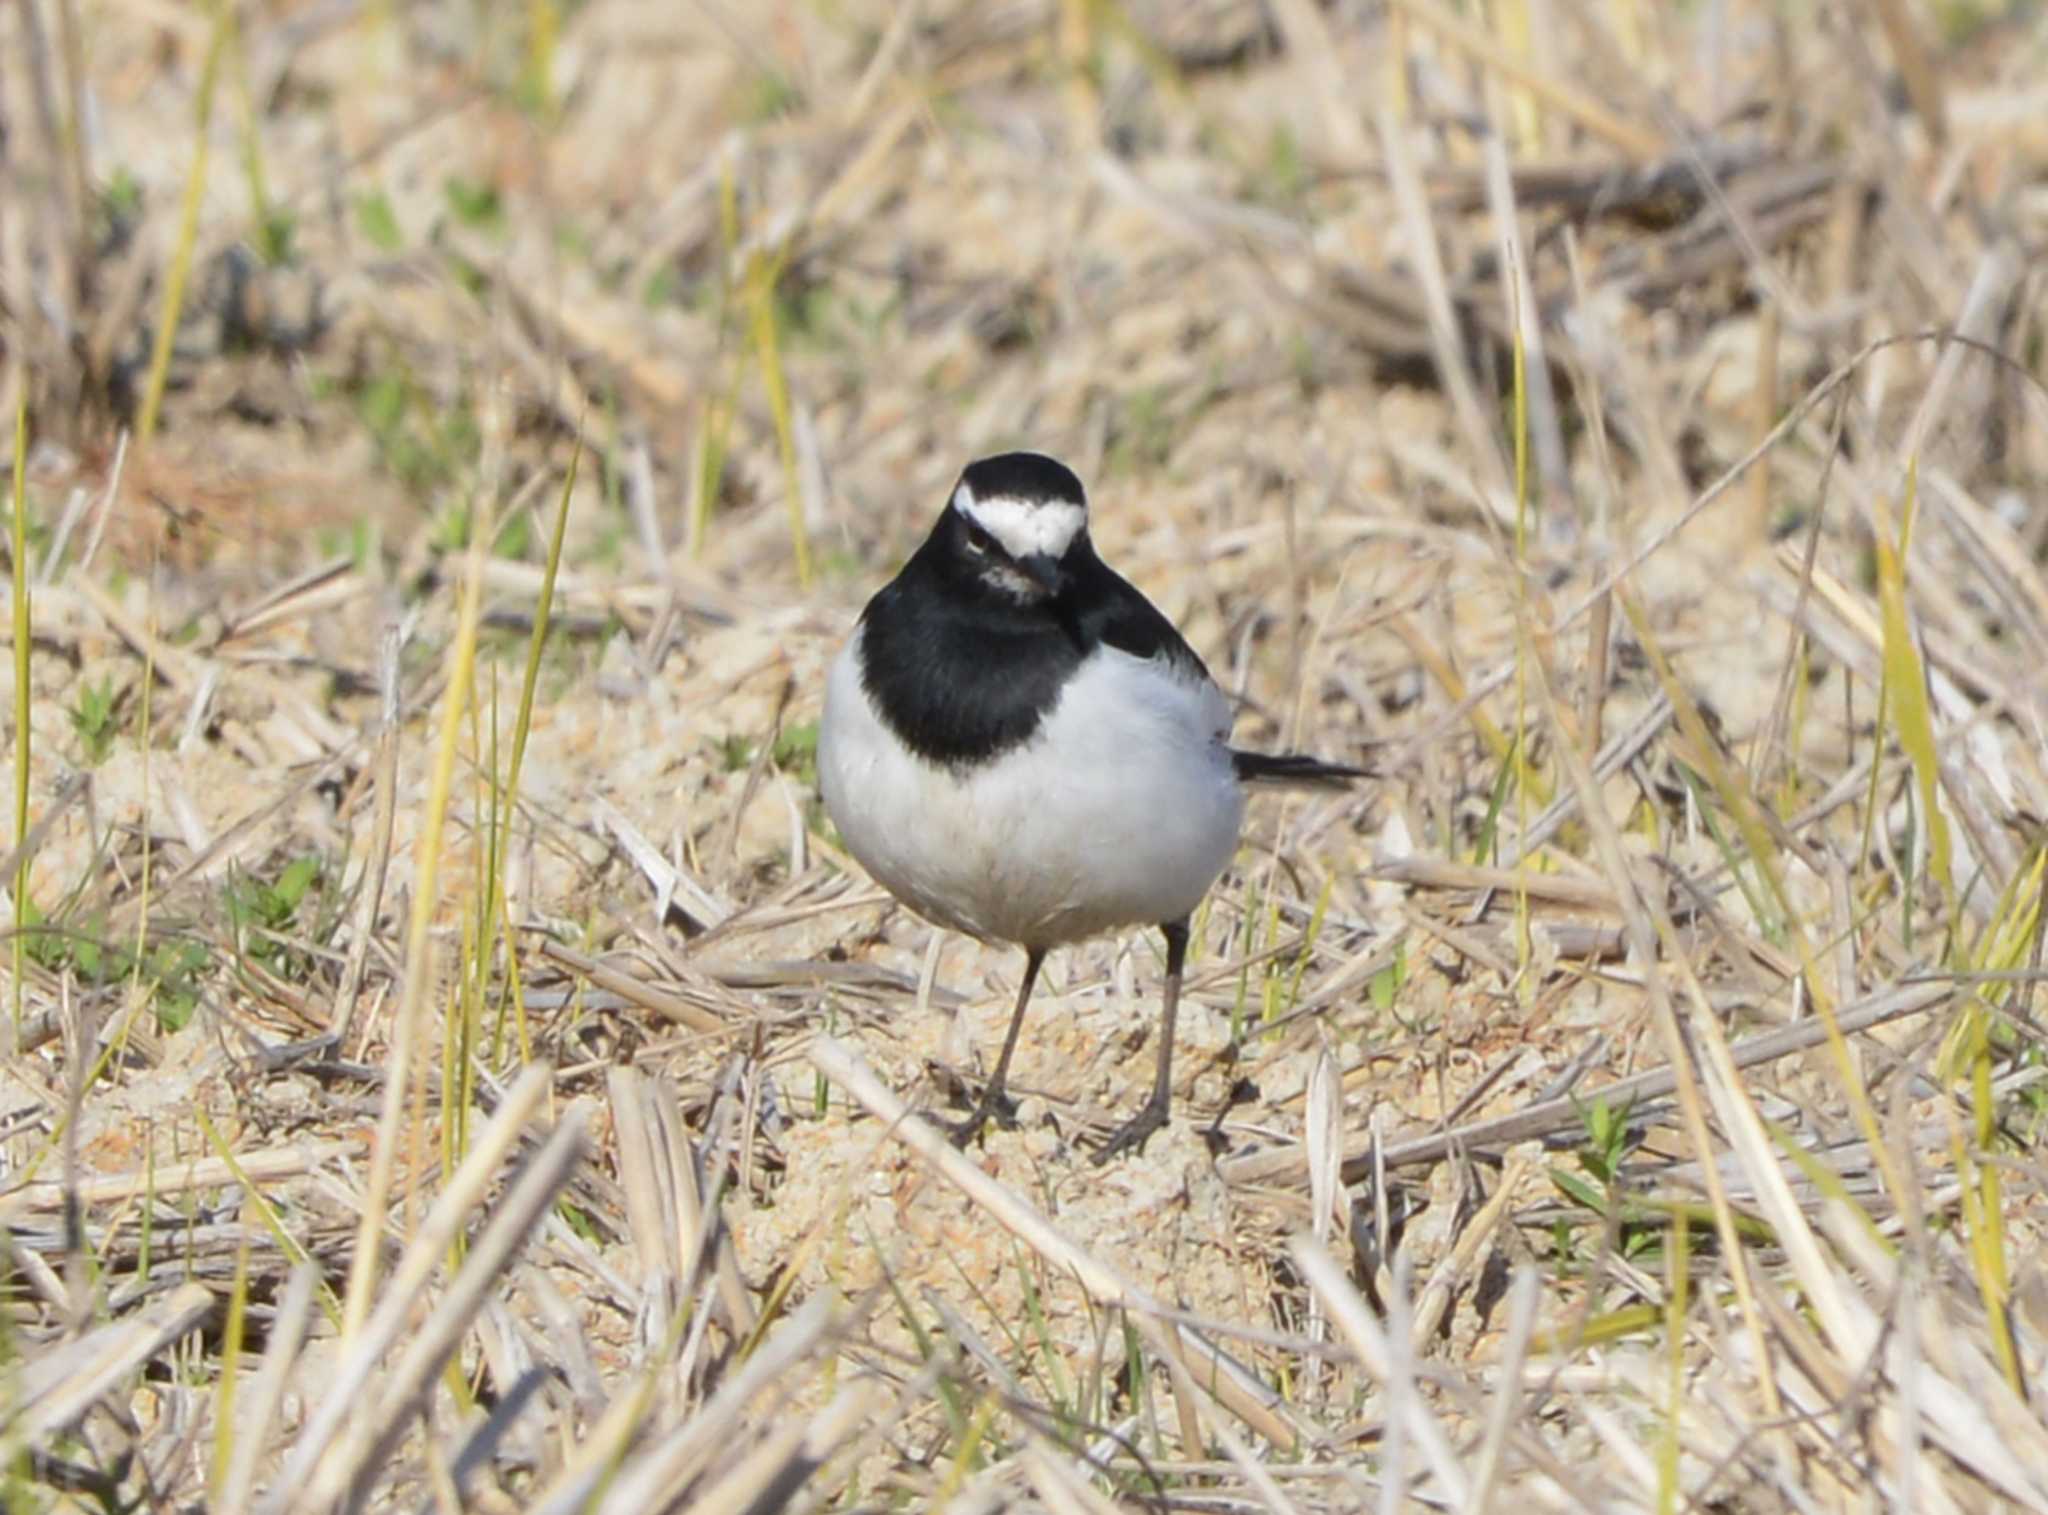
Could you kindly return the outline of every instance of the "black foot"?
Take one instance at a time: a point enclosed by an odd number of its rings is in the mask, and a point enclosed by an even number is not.
[[[1141,1152],[1149,1137],[1168,1123],[1169,1102],[1153,1099],[1132,1119],[1112,1133],[1103,1146],[1092,1154],[1094,1164],[1100,1165],[1125,1152]]]
[[[992,1098],[985,1095],[968,1116],[958,1121],[950,1121],[928,1116],[949,1138],[955,1147],[963,1149],[973,1143],[992,1119],[1001,1129],[1012,1129],[1016,1126],[1015,1103],[1004,1094],[997,1094]]]

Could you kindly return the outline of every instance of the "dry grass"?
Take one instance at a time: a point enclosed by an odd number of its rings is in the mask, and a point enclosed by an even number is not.
[[[33,430],[11,522],[10,797],[1,1166],[0,1496],[11,1509],[1463,1508],[2048,1509],[2040,982],[2048,840],[2047,28],[2034,1],[1846,6],[1073,1],[84,8],[39,0],[0,11],[0,410]],[[808,771],[822,670],[857,605],[917,539],[964,458],[1016,443],[1060,452],[1093,484],[1101,546],[1176,618],[1243,706],[1242,738],[1376,760],[1386,778],[1357,796],[1269,801],[1199,924],[1175,1124],[1138,1158],[1095,1169],[1082,1149],[1144,1090],[1158,961],[1138,935],[1056,958],[1018,1061],[1022,1124],[958,1155],[909,1112],[949,1100],[990,1051],[1019,964],[907,918],[836,851]]]

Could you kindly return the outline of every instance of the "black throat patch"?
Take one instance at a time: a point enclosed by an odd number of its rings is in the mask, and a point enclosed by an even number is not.
[[[886,724],[915,754],[938,766],[961,769],[991,760],[1032,740],[1085,660],[1103,646],[1163,662],[1161,672],[1206,680],[1204,664],[1173,627],[1135,588],[1100,561],[1084,536],[1066,554],[1066,583],[1059,595],[1023,603],[988,586],[973,567],[959,560],[951,511],[898,575],[870,601],[862,616],[862,684]]]

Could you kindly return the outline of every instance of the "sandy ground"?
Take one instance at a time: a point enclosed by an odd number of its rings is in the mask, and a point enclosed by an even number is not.
[[[527,1338],[586,1337],[600,1389],[646,1359],[649,1240],[623,1201],[609,1069],[636,1065],[674,1090],[749,1293],[788,1308],[886,1286],[846,1353],[867,1370],[907,1375],[936,1320],[971,1335],[1054,1402],[1116,1375],[1128,1350],[1097,1292],[949,1182],[806,1057],[833,1034],[912,1106],[946,1109],[993,1061],[1021,957],[931,933],[838,853],[809,770],[823,672],[865,599],[917,543],[968,458],[1017,444],[1053,451],[1088,479],[1105,556],[1183,627],[1239,706],[1243,743],[1370,759],[1381,776],[1355,793],[1263,799],[1198,925],[1173,1124],[1140,1157],[1097,1167],[1087,1145],[1135,1107],[1151,1074],[1160,952],[1155,933],[1105,939],[1054,957],[1012,1086],[1017,1128],[992,1132],[971,1159],[1129,1283],[1225,1330],[1232,1352],[1325,1430],[1381,1412],[1260,1333],[1323,1331],[1287,1241],[1313,1223],[1304,1163],[1319,1058],[1339,1089],[1336,1146],[1487,1118],[1667,1061],[1659,1005],[1712,1016],[1732,1041],[1811,1017],[1815,985],[1842,1006],[1928,967],[2025,963],[2026,895],[2047,808],[2040,657],[2048,655],[2038,391],[2046,111],[2027,112],[2039,26],[2024,6],[1938,48],[1950,135],[1876,102],[1898,81],[1864,44],[1743,5],[1727,26],[1618,6],[1537,47],[1533,91],[1472,60],[1451,32],[1372,7],[670,6],[601,0],[562,16],[552,43],[483,10],[253,7],[217,98],[189,293],[157,435],[116,453],[145,388],[210,32],[203,10],[156,6],[89,34],[91,204],[31,187],[78,222],[82,254],[59,279],[62,216],[38,239],[8,195],[7,394],[37,416],[27,495],[49,579],[36,587],[27,726],[0,764],[0,788],[30,753],[28,896],[77,940],[143,945],[140,973],[45,946],[24,965],[30,1038],[40,1043],[10,1075],[6,1169],[47,1164],[83,1049],[119,1041],[58,1159],[82,1175],[129,1173],[212,1151],[196,1108],[235,1152],[314,1160],[278,1196],[341,1285],[402,998],[464,576],[476,567],[483,608],[476,696],[453,728],[457,753],[433,893],[422,1065],[435,1080],[475,961],[499,970],[475,1003],[549,1061],[557,1107],[591,1113],[596,1163],[541,1252],[562,1314],[517,1296]],[[1329,1237],[1374,1297],[1442,1270],[1454,1302],[1425,1356],[1483,1367],[1501,1349],[1498,1290],[1511,1265],[1544,1269],[1546,1325],[1656,1301],[1661,1257],[1643,1269],[1545,1171],[1567,1152],[1402,1170],[1391,1191],[1356,1184]],[[1944,1026],[1907,1018],[1854,1051],[1943,1214],[1959,1177]],[[1913,828],[1925,810],[1894,703],[1878,541],[1894,541],[1916,463],[1903,599],[1942,743],[1953,895],[1944,896]],[[554,633],[541,665],[501,874],[522,1000],[504,994],[507,957],[479,956],[478,904],[549,533],[580,430]],[[1755,1067],[1746,1083],[1762,1109],[1894,1224],[1837,1063],[1812,1049]],[[1529,505],[1518,509],[1498,228],[1472,122],[1502,121],[1539,312]],[[2005,1204],[2014,1299],[2040,1292],[2032,1114],[2016,1049]],[[1699,1196],[1698,1152],[1667,1102],[1631,1152],[1636,1190]],[[18,302],[22,269],[91,303],[80,349],[57,341]],[[1866,342],[1958,325],[2035,376]],[[446,1109],[425,1097],[401,1183],[432,1191]],[[1768,803],[1770,870],[1717,788],[1716,764]],[[927,1494],[907,1431],[849,1461]],[[252,255],[260,219],[245,124],[291,256]],[[1622,951],[1643,899],[1670,910],[1651,963]],[[631,977],[591,984],[542,954],[545,940]],[[134,1212],[93,1219],[133,1272]],[[265,907],[295,859],[313,860],[302,899]],[[193,1254],[227,1287],[234,1253],[217,1236]],[[1785,417],[1764,469],[1718,484]],[[1532,843],[1538,888],[1497,887]],[[474,564],[461,544],[488,519],[497,549]],[[264,1311],[285,1266],[259,1244]],[[816,1409],[837,1380],[812,1379],[793,1398]]]

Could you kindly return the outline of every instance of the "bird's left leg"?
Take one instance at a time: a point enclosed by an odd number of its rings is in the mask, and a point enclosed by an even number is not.
[[[995,1069],[972,1113],[960,1122],[938,1122],[959,1148],[976,1139],[992,1115],[1006,1125],[1010,1119],[1010,1104],[1006,1090],[1007,1075],[1035,982],[1046,953],[1043,947],[1027,948],[1027,961],[1012,1015]]]
[[[1171,1100],[1171,1076],[1178,1003],[1190,931],[1189,918],[1161,925],[1167,946],[1167,953],[1158,1057],[1152,1094],[1136,1116],[1115,1131],[1093,1157],[1098,1165],[1127,1150],[1141,1150],[1148,1137],[1167,1123]]]

